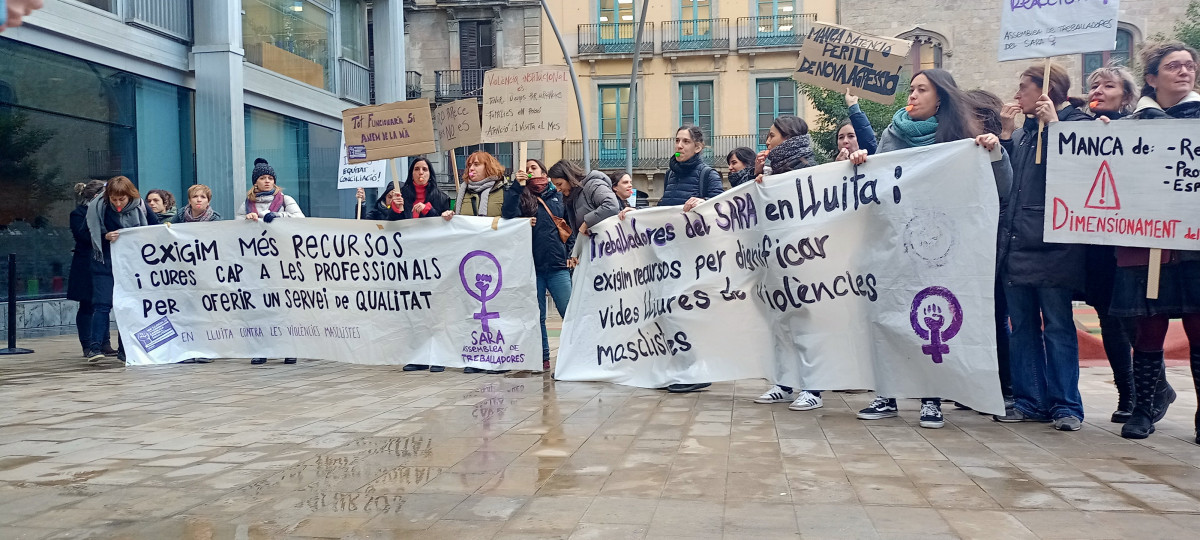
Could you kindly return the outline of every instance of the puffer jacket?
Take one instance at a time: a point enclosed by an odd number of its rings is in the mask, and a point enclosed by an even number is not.
[[[671,206],[684,204],[689,198],[696,197],[707,199],[720,195],[723,191],[723,187],[720,175],[716,170],[705,164],[699,152],[688,160],[681,162],[672,158],[665,178],[663,195],[658,204],[660,206]],[[707,183],[704,187],[705,192],[701,194],[701,174],[703,170],[707,176]]]
[[[1042,164],[1035,163],[1038,137],[1038,120],[1030,117],[1022,127],[1014,132],[1012,138],[1000,142],[1012,158],[1014,179],[1007,210],[1000,225],[998,259],[1000,278],[1005,285],[1045,288],[1063,288],[1083,293],[1086,250],[1081,244],[1046,243],[1043,236],[1044,231],[1047,146],[1050,138],[1044,134],[1042,138]],[[1070,105],[1058,111],[1059,121],[1074,121],[1091,120],[1089,116],[1077,107]]]
[[[615,194],[612,189],[609,177],[601,171],[593,170],[581,181],[582,187],[574,189],[566,199],[566,203],[573,210],[567,213],[573,230],[577,231],[583,223],[587,223],[589,229],[605,219],[618,213],[620,209],[620,205]]]
[[[520,206],[520,196],[525,187],[514,181],[507,189],[503,199],[502,217],[506,219],[521,217],[536,217],[536,222],[531,230],[534,262],[536,272],[541,273],[567,269],[566,260],[568,255],[567,246],[561,239],[556,225],[550,214],[546,213],[548,207],[555,217],[563,218],[566,213],[561,193],[554,189],[553,184],[549,185],[538,195],[545,204],[545,208],[540,203],[535,206],[535,213],[531,216],[525,215]]]

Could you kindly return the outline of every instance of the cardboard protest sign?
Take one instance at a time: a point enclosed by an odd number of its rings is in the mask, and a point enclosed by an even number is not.
[[[386,183],[387,160],[381,160],[352,164],[348,163],[344,133],[340,144],[338,189],[375,188],[383,188]]]
[[[478,101],[472,98],[447,103],[436,108],[433,114],[434,125],[437,131],[439,145],[442,150],[446,150],[480,144],[481,128]]]
[[[484,74],[483,137],[484,142],[519,142],[523,141],[565,139],[566,133],[567,98],[571,92],[569,75],[566,66],[530,66],[518,68],[489,70]]]
[[[827,89],[843,92],[849,87],[856,96],[891,105],[900,80],[899,71],[905,64],[911,45],[909,41],[861,33],[845,27],[823,23],[814,23],[803,43],[797,70],[793,76],[796,81],[811,84]]]
[[[311,218],[278,220],[270,224],[242,220],[127,229],[112,246],[115,282],[114,307],[130,365],[173,363],[186,358],[298,357],[355,363],[399,365],[411,362],[489,369],[541,369],[540,333],[528,220],[502,220],[493,231],[493,219],[457,216],[453,220],[425,219],[379,222]]]
[[[656,389],[669,384],[758,378],[798,388],[821,389],[874,388],[884,395],[900,397],[942,396],[994,414],[1004,410],[997,372],[993,296],[998,199],[988,153],[968,140],[875,155],[856,169],[845,161],[807,168],[736,187],[686,213],[675,207],[638,210],[622,221],[612,217],[593,228],[574,273],[573,294],[563,326],[555,378],[570,381],[605,381]]]
[[[1056,122],[1049,127],[1044,239],[1048,242],[1097,244],[1136,247],[1200,250],[1200,214],[1196,210],[1200,197],[1200,120],[1137,120],[1106,124],[1099,122]]]
[[[436,151],[432,120],[427,98],[347,109],[342,113],[348,163],[355,164],[363,162],[431,153]]]
[[[1113,50],[1116,45],[1116,31],[1118,26],[1119,0],[1081,0],[1072,2],[1040,0],[999,0],[1001,5],[1000,35],[998,57],[1000,61],[1047,57],[1061,55]]]

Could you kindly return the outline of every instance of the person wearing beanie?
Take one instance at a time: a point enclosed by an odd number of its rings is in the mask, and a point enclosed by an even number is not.
[[[244,204],[237,205],[235,214],[238,219],[245,219],[253,221],[261,220],[270,224],[274,219],[282,217],[291,218],[301,218],[305,217],[298,205],[292,197],[283,194],[283,190],[274,183],[276,179],[274,170],[264,158],[256,158],[251,176],[253,185],[247,194]],[[266,358],[252,358],[251,365],[260,365],[266,363]],[[284,364],[296,364],[297,358],[284,358]]]
[[[260,219],[267,223],[271,223],[275,218],[283,217],[296,218],[304,218],[303,212],[293,198],[284,194],[283,189],[276,184],[276,176],[274,170],[264,158],[256,158],[251,176],[252,186],[248,192],[244,204],[236,206],[236,218],[256,221]]]

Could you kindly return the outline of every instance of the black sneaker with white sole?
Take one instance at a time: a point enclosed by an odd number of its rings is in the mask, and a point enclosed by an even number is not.
[[[860,410],[857,414],[857,418],[865,420],[874,420],[894,417],[898,417],[898,408],[895,398],[886,398],[878,396],[865,408]]]
[[[940,403],[932,400],[924,400],[922,403],[919,425],[924,428],[936,429],[944,427],[944,420],[941,410]]]

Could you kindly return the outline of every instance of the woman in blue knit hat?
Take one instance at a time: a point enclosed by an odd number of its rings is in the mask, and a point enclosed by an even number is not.
[[[305,217],[302,211],[292,197],[283,194],[283,190],[275,184],[275,171],[264,158],[256,158],[251,176],[254,185],[248,192],[244,203],[236,206],[235,216],[239,219],[245,219],[253,221],[261,220],[269,224],[278,217],[295,218],[301,218]],[[253,358],[250,364],[255,365],[265,364],[267,358]],[[296,364],[296,358],[284,358],[284,364]]]

